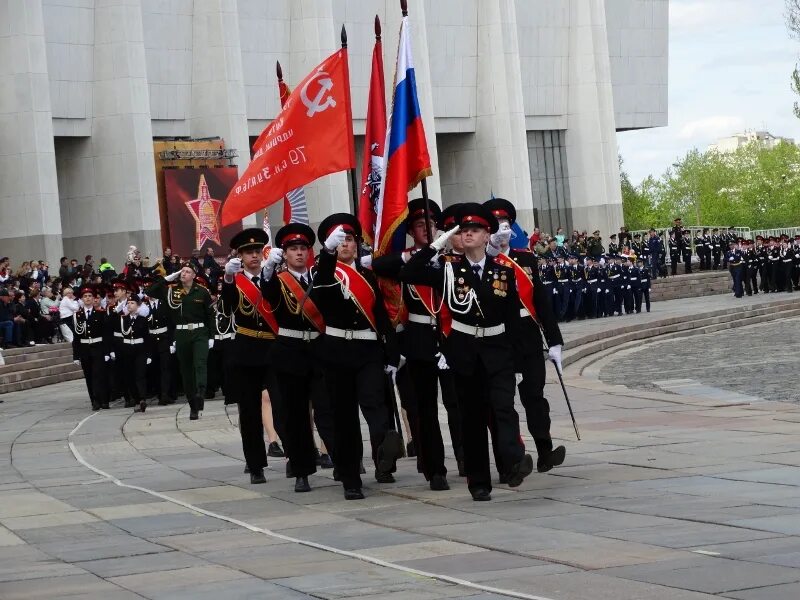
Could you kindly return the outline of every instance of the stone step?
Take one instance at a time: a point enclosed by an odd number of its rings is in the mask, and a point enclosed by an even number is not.
[[[75,380],[83,378],[83,374],[79,367],[76,371],[72,371],[60,374],[40,376],[10,383],[0,383],[0,395],[11,392],[26,390],[71,380]]]
[[[59,364],[50,364],[36,368],[9,372],[0,374],[0,387],[7,384],[21,382],[42,377],[63,375],[70,373],[75,373],[82,376],[82,372],[81,368],[71,362]]]
[[[64,359],[72,360],[72,351],[71,346],[67,345],[67,347],[38,352],[20,353],[9,356],[4,354],[5,365],[13,365],[25,363],[29,363],[33,361],[44,360],[57,361]],[[2,367],[0,367],[0,372],[2,372]]]
[[[71,351],[65,354],[64,351],[56,351],[62,353],[59,355],[40,358],[40,354],[30,355],[30,358],[26,355],[12,357],[16,362],[7,363],[0,367],[0,376],[14,372],[39,369],[57,365],[72,364],[72,355]]]
[[[2,351],[4,358],[8,359],[10,357],[16,356],[24,354],[27,355],[36,353],[47,352],[55,350],[71,349],[71,344],[64,342],[53,344],[42,344],[34,346],[29,346],[17,348],[10,348]]]

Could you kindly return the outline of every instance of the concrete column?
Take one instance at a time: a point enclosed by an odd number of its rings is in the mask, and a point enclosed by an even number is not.
[[[11,258],[13,269],[26,259],[45,259],[56,268],[63,251],[53,135],[52,116],[41,0],[0,0],[0,249]]]
[[[237,163],[241,176],[250,161],[250,149],[247,125],[245,95],[237,0],[194,0],[193,10],[192,53],[193,60],[191,94],[191,110],[189,122],[191,136],[197,138],[220,136],[225,140],[226,147],[238,149],[239,155]],[[251,216],[244,220],[245,226],[256,226],[256,216]]]
[[[90,253],[98,259],[105,255],[120,270],[129,245],[136,245],[146,255],[157,258],[161,253],[161,239],[153,148],[153,139],[142,27],[142,0],[95,0],[94,31],[95,38],[94,57],[93,110],[90,138],[84,143],[76,143],[73,151],[62,157],[63,178],[81,176],[74,189],[62,202],[66,254],[77,256]]]
[[[291,44],[289,68],[283,72],[287,82],[292,88],[325,58],[340,47],[340,35],[341,23],[334,23],[332,2],[321,2],[317,0],[294,0],[291,4]],[[351,212],[350,191],[347,172],[340,172],[322,178],[304,187],[308,205],[310,226],[316,231],[318,224],[326,217],[335,212]],[[273,230],[278,225],[279,221],[273,220]]]
[[[573,227],[577,229],[599,229],[605,238],[622,224],[622,210],[614,109],[604,0],[570,0],[569,63],[569,83],[566,140]]]
[[[517,210],[517,218],[523,229],[533,229],[532,197],[518,38],[515,0],[478,0],[478,52],[476,142],[478,164],[474,167],[481,173],[477,180],[477,199],[488,198],[492,192],[513,202]]]
[[[411,38],[419,103],[426,134],[428,150],[431,158],[432,176],[427,179],[429,197],[441,203],[441,190],[438,151],[435,129],[432,89],[426,20],[425,2],[409,2],[409,20],[411,28]],[[402,15],[398,0],[385,0],[385,18],[382,16],[385,80],[388,106],[386,110],[391,110],[398,42],[398,36]],[[410,193],[409,198],[416,198],[422,196],[419,186]]]

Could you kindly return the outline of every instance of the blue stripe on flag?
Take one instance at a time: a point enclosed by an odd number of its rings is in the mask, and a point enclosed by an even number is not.
[[[388,157],[392,156],[396,150],[406,142],[408,128],[414,120],[420,117],[421,113],[418,98],[416,92],[416,82],[414,69],[407,69],[405,79],[398,83],[395,93],[393,108]]]

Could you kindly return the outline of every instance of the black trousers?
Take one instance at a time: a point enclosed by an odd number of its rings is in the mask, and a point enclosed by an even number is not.
[[[682,257],[685,267],[685,274],[692,274],[692,256],[691,251],[687,253],[683,253]]]
[[[409,422],[411,426],[422,472],[428,481],[435,475],[446,475],[447,470],[445,466],[444,446],[438,418],[438,367],[433,361],[409,360],[406,365],[407,372],[412,388],[416,406],[416,410],[409,412]]]
[[[107,405],[109,401],[108,375],[105,360],[105,354],[102,343],[98,343],[92,344],[80,344],[79,354],[81,365],[84,375],[91,403],[93,409],[97,410],[103,405]]]
[[[121,362],[124,379],[125,397],[137,403],[147,397],[146,372],[146,362],[147,356],[143,345],[132,345],[123,349],[121,356],[117,356],[117,362]]]
[[[160,339],[152,342],[151,351],[151,357],[153,360],[149,368],[150,389],[162,399],[177,399],[177,394],[176,384],[178,379],[174,375],[175,365],[173,364],[176,360],[169,350],[170,344],[168,339]]]
[[[680,252],[670,252],[671,270],[671,275],[677,275],[677,268],[680,261]]]
[[[309,376],[299,376],[295,374],[279,371],[275,371],[275,378],[285,418],[284,429],[286,434],[282,439],[286,453],[291,462],[292,473],[296,477],[307,476],[316,472],[316,451],[311,424],[310,411],[314,379]]]
[[[368,425],[371,443],[373,461],[377,461],[377,450],[383,442],[387,429],[388,417],[384,397],[384,372],[381,362],[370,362],[357,366],[350,367],[338,364],[326,365],[324,375],[334,419],[334,459],[344,488],[360,488],[362,484],[359,469],[363,453],[363,446],[359,414],[360,406]]]
[[[235,396],[238,404],[239,414],[239,427],[245,461],[252,474],[267,466],[267,458],[261,407],[261,395],[263,388],[263,373],[255,372],[266,367],[246,366],[236,364],[233,368],[233,375],[235,382]]]
[[[449,370],[438,371],[438,376],[442,397],[442,401],[448,416],[448,428],[454,453],[457,460],[463,460],[463,443],[461,417],[454,377],[453,372]]]
[[[469,489],[484,488],[491,490],[491,480],[488,443],[488,432],[490,426],[496,431],[495,445],[505,471],[518,463],[524,457],[524,447],[520,441],[519,418],[514,406],[514,396],[515,380],[512,366],[489,375],[482,362],[478,361],[475,369],[469,373],[455,373],[455,380],[462,420],[462,431],[464,438],[464,464]]]

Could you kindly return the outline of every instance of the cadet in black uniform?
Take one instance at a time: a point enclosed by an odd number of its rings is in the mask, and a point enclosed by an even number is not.
[[[441,297],[430,287],[419,285],[403,285],[402,290],[402,302],[408,312],[403,331],[398,335],[401,354],[406,357],[406,365],[412,406],[406,406],[409,399],[401,396],[409,416],[409,423],[422,471],[432,490],[437,491],[450,489],[447,483],[443,440],[438,418],[438,377],[446,363],[441,360],[442,355],[440,346],[442,333],[442,316],[439,310]],[[415,246],[399,253],[390,254],[373,259],[372,268],[377,276],[398,280],[402,267],[414,253],[428,245],[428,231],[435,234],[436,224],[441,218],[441,210],[435,202],[430,201],[431,213],[427,213],[425,200],[420,198],[409,202],[407,225],[408,232],[414,240]]]
[[[678,263],[680,262],[681,254],[681,240],[677,239],[676,238],[674,230],[671,230],[669,234],[668,247],[671,265],[671,275],[675,276],[677,273]]]
[[[711,253],[713,260],[712,269],[717,271],[720,267],[720,262],[722,253],[727,251],[729,247],[729,243],[726,238],[728,236],[720,236],[718,228],[713,228],[711,238]]]
[[[236,332],[231,348],[231,364],[232,394],[237,402],[239,410],[239,426],[245,460],[252,484],[265,483],[264,469],[267,465],[267,454],[262,417],[262,391],[268,389],[278,431],[282,434],[284,420],[269,367],[269,355],[276,336],[278,327],[272,309],[263,298],[260,288],[264,246],[269,242],[269,234],[259,228],[249,228],[242,231],[231,240],[230,245],[237,253],[237,257],[226,262],[222,296],[223,302],[232,311]]]
[[[486,248],[490,234],[498,231],[497,220],[488,209],[478,203],[467,203],[461,206],[459,218],[461,240],[465,253],[459,260],[454,257],[440,269],[428,264],[459,229],[455,228],[413,256],[401,271],[401,280],[406,283],[427,285],[440,290],[453,318],[451,331],[444,346],[446,360],[454,372],[461,410],[465,466],[470,491],[475,501],[491,500],[491,481],[487,433],[490,414],[494,417],[497,433],[497,444],[508,486],[517,487],[533,469],[532,459],[520,442],[518,415],[514,408],[515,373],[521,372],[521,365],[516,368],[513,346],[515,332],[520,320],[520,300],[518,295],[514,267],[502,265],[506,260],[486,256]]]
[[[544,359],[542,333],[546,339],[548,350],[548,357],[556,362],[560,371],[563,340],[556,317],[552,312],[544,290],[538,277],[537,258],[532,252],[509,248],[511,228],[516,221],[516,210],[512,203],[502,198],[493,198],[483,204],[498,219],[500,230],[490,237],[489,254],[497,254],[496,250],[513,260],[520,267],[514,269],[519,296],[519,322],[514,330],[516,359],[520,367],[521,380],[517,385],[522,403],[526,413],[528,428],[534,440],[538,455],[537,472],[545,472],[563,463],[566,451],[563,445],[554,449],[550,431],[549,403],[544,396],[546,373],[546,363]]]
[[[262,294],[274,311],[276,321],[279,327],[277,340],[272,346],[270,360],[286,417],[284,445],[290,462],[290,472],[295,478],[295,492],[307,492],[311,490],[307,477],[316,472],[317,455],[310,418],[309,409],[313,407],[314,418],[321,437],[327,448],[334,449],[333,417],[314,351],[319,337],[325,328],[321,313],[313,301],[306,294],[313,276],[306,265],[316,237],[312,229],[306,225],[293,223],[280,228],[275,237],[276,245],[271,249],[262,272]]]
[[[146,377],[146,368],[149,361],[148,352],[148,328],[147,317],[137,315],[141,305],[141,301],[135,293],[127,301],[127,314],[121,314],[117,317],[120,321],[120,328],[122,335],[122,355],[117,358],[122,361],[126,394],[138,408],[140,412],[145,412],[147,406],[146,401],[147,392]]]
[[[334,416],[335,437],[333,458],[343,485],[345,500],[363,499],[362,484],[359,472],[363,450],[358,412],[359,405],[369,426],[376,480],[380,482],[394,481],[391,475],[396,469],[396,462],[403,452],[401,436],[392,427],[392,417],[387,409],[384,392],[384,373],[396,373],[400,355],[394,331],[383,303],[383,298],[374,275],[357,262],[357,249],[361,236],[361,226],[353,215],[338,213],[325,218],[318,229],[318,237],[325,240],[316,271],[310,296],[319,309],[326,324],[326,331],[319,341],[319,351]]]
[[[735,242],[732,242],[727,253],[729,271],[732,277],[733,282],[732,287],[735,298],[742,298],[744,293],[743,285],[744,264],[742,251],[737,246]]]
[[[692,274],[692,251],[690,233],[688,229],[683,230],[683,235],[680,246],[681,257],[685,266],[685,274]]]
[[[174,323],[170,320],[167,307],[164,302],[152,296],[148,301],[150,309],[150,314],[148,318],[149,333],[148,337],[149,349],[149,355],[152,360],[151,367],[152,378],[158,393],[158,405],[163,406],[175,403],[177,396],[177,363],[171,348],[174,342]],[[147,286],[152,283],[152,279],[146,278],[144,282]]]
[[[214,328],[212,332],[214,343],[213,348],[209,350],[208,365],[208,381],[205,398],[210,399],[214,398],[219,388],[225,398],[225,405],[233,402],[227,398],[229,391],[231,360],[230,362],[231,347],[233,343],[234,333],[233,329],[234,325],[231,309],[225,303],[221,295],[222,281],[220,281],[217,289],[212,294],[212,304],[214,311]]]
[[[73,357],[75,362],[79,362],[83,371],[93,410],[109,409],[109,392],[108,387],[107,364],[110,360],[111,345],[106,324],[107,317],[106,312],[94,306],[97,295],[96,289],[88,286],[81,289],[81,307],[73,316]]]

